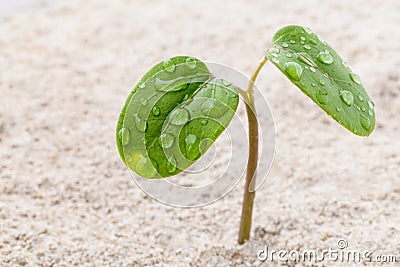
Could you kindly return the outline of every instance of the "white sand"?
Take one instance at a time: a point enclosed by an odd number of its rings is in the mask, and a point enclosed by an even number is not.
[[[335,247],[338,238],[345,238],[352,249],[368,250],[377,254],[400,254],[400,119],[400,56],[400,1],[297,1],[289,6],[289,1],[154,1],[94,1],[84,0],[56,5],[32,15],[14,15],[0,26],[0,266],[57,266],[188,266],[247,266],[260,264],[255,253],[267,244],[274,249],[315,249],[320,251]],[[250,74],[257,64],[257,60],[277,29],[292,23],[308,26],[323,36],[350,64],[355,72],[359,73],[367,90],[376,103],[377,127],[369,138],[356,137],[330,119],[268,63],[257,83],[269,101],[276,121],[277,156],[272,172],[267,181],[257,193],[251,241],[242,247],[236,244],[243,186],[239,186],[229,195],[215,204],[198,209],[177,209],[165,206],[148,197],[133,183],[116,150],[114,132],[117,116],[130,89],[153,64],[172,55],[189,54],[205,60],[225,63]],[[331,266],[332,262],[322,262],[319,266]]]

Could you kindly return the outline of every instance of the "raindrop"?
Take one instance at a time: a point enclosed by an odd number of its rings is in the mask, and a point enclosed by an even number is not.
[[[312,61],[302,54],[299,54],[298,56],[298,60],[301,62],[306,64],[310,66],[313,66]]]
[[[288,46],[289,45],[285,42],[283,42],[282,45],[282,47],[287,48]]]
[[[213,143],[213,140],[209,138],[204,138],[206,139],[202,139],[199,144],[199,149],[201,154],[204,155],[205,153],[208,149]],[[214,134],[217,136],[217,132],[216,130]]]
[[[146,106],[147,104],[147,99],[143,98],[141,98],[140,101],[141,105]]]
[[[294,62],[289,62],[284,65],[284,66],[286,74],[293,80],[295,81],[299,81],[301,78],[303,70],[301,66],[298,63]]]
[[[304,31],[308,34],[312,34],[312,30],[311,29],[307,27],[303,27]]]
[[[291,53],[287,53],[287,57],[290,58],[292,58],[292,54]]]
[[[144,132],[148,129],[147,128],[148,125],[146,121],[142,119],[136,114],[132,115],[134,116],[136,128],[137,128],[139,132]]]
[[[187,158],[192,160],[197,158],[199,156],[196,148],[194,145],[197,139],[197,136],[193,134],[188,134],[186,138],[185,137],[186,146]]]
[[[340,112],[341,110],[338,106],[336,109],[337,112]]]
[[[174,62],[170,59],[168,59],[164,61],[162,65],[165,71],[170,72],[174,72],[175,68],[176,67]]]
[[[369,109],[368,112],[369,115],[372,116],[373,116],[373,110]]]
[[[374,105],[375,106],[373,101],[369,100],[368,102],[368,106],[372,109],[374,109]]]
[[[143,89],[144,87],[145,89],[146,84],[147,83],[143,82],[139,85],[139,88]]]
[[[163,148],[170,148],[174,144],[175,138],[172,134],[166,133],[162,133],[160,137],[160,143]]]
[[[130,134],[129,129],[122,127],[119,131],[119,135],[122,145],[127,145],[129,143],[130,139]]]
[[[318,44],[316,43],[318,42],[314,39],[310,39],[309,42],[314,45]]]
[[[300,39],[303,41],[305,41],[305,37],[302,36]]]
[[[307,44],[303,46],[305,48],[303,49],[310,50],[311,48],[311,46]]]
[[[205,116],[209,116],[210,111],[214,108],[215,104],[215,100],[213,99],[207,99],[201,106],[201,111]]]
[[[322,80],[320,80],[320,85],[324,86],[325,84],[326,83]]]
[[[272,56],[276,58],[280,56],[279,55],[275,53],[271,53]]]
[[[187,145],[191,145],[195,143],[197,139],[197,136],[193,134],[188,134],[186,138],[185,137],[185,141]]]
[[[147,168],[144,168],[147,162],[147,158],[141,154],[140,153],[140,158],[137,160],[136,167],[140,172],[140,170],[144,170]]]
[[[272,62],[277,63],[275,64],[279,64],[280,60],[279,62],[279,59],[275,58],[272,58]]]
[[[293,44],[297,43],[293,40],[288,41],[292,44]]]
[[[157,107],[155,105],[152,109],[152,111],[153,115],[158,116],[160,113],[160,109]]]
[[[329,64],[328,65],[333,63],[333,58],[330,54],[329,51],[324,51],[326,52],[320,52],[318,55],[317,59],[321,62],[325,64]]]
[[[352,93],[346,90],[343,90],[339,92],[341,100],[348,106],[351,106],[352,105],[354,101],[354,97]]]
[[[326,104],[327,102],[328,91],[326,90],[327,89],[321,88],[316,96],[317,100],[320,104]]]
[[[176,165],[176,161],[174,157],[172,155],[172,157],[168,159],[167,168],[168,173],[173,173],[176,169],[177,168]]]
[[[347,68],[348,68],[348,63],[342,60],[342,65]]]
[[[189,57],[185,60],[187,66],[191,69],[197,68],[196,67],[196,63],[197,65],[196,59]]]
[[[317,70],[313,67],[310,67],[310,71],[315,72]]]
[[[361,82],[360,77],[356,74],[351,72],[350,74],[349,72],[349,76],[351,80],[357,84],[361,84]]]
[[[361,109],[364,113],[366,111],[366,107],[362,106]]]
[[[367,131],[369,131],[371,126],[371,122],[370,122],[369,118],[365,117],[364,115],[360,115],[360,122],[363,128]]]
[[[132,156],[128,155],[126,155],[125,160],[126,158],[126,162],[128,162],[128,163],[132,161],[133,160]]]
[[[189,121],[190,117],[189,113],[186,109],[182,108],[179,108],[172,114],[170,122],[175,125],[183,125],[187,123]]]
[[[224,80],[222,81],[224,86],[228,87],[232,85],[230,82]]]
[[[362,103],[364,99],[362,95],[360,94],[359,93],[358,98]]]
[[[203,125],[205,125],[209,122],[206,120],[202,120],[201,123]]]
[[[269,51],[269,52],[279,54],[280,50],[278,48],[272,47],[274,48],[270,48]]]
[[[315,83],[311,83],[311,86],[316,87],[316,84]]]

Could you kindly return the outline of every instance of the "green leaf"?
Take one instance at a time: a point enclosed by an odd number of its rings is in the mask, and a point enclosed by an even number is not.
[[[369,135],[373,131],[375,124],[375,116],[374,105],[361,83],[359,76],[350,70],[346,62],[319,36],[315,34],[308,28],[297,26],[287,26],[276,32],[273,38],[272,47],[265,54],[289,79],[334,119],[352,132],[358,135],[365,136]]]
[[[237,108],[239,98],[236,89],[229,84],[219,79],[214,78],[204,63],[197,59],[185,56],[178,56],[166,60],[156,65],[145,74],[129,95],[121,112],[117,126],[117,144],[120,155],[125,164],[139,175],[148,178],[157,178],[168,177],[179,173],[187,168],[202,156],[229,124]]]

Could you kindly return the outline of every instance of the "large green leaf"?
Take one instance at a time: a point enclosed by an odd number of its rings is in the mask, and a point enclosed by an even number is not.
[[[204,154],[207,150],[228,125],[232,118],[237,108],[239,98],[236,89],[226,82],[214,78],[204,63],[197,59],[185,56],[178,56],[166,60],[154,66],[140,81],[134,88],[128,97],[120,115],[117,126],[117,144],[120,155],[125,164],[139,175],[148,178],[160,178],[174,175],[186,169]]]
[[[357,135],[366,136],[370,134],[374,128],[375,124],[375,118],[374,105],[361,83],[359,76],[351,71],[346,62],[319,36],[315,34],[308,28],[297,26],[287,26],[276,32],[273,38],[272,48],[265,52],[266,56],[297,86],[317,104],[338,122]]]

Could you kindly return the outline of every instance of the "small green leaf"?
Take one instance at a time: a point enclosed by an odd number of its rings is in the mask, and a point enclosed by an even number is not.
[[[120,155],[125,164],[139,175],[148,178],[157,178],[168,177],[179,173],[187,168],[202,156],[229,124],[237,108],[239,98],[236,89],[219,79],[214,78],[204,63],[192,57],[178,56],[166,60],[156,65],[148,72],[142,78],[129,95],[121,112],[117,126],[117,144]]]
[[[308,28],[297,26],[287,26],[275,33],[271,49],[265,52],[266,56],[298,87],[333,118],[345,127],[357,135],[366,136],[370,134],[373,130],[375,125],[375,116],[374,105],[361,83],[359,76],[351,71],[346,62],[319,36],[315,34]]]

